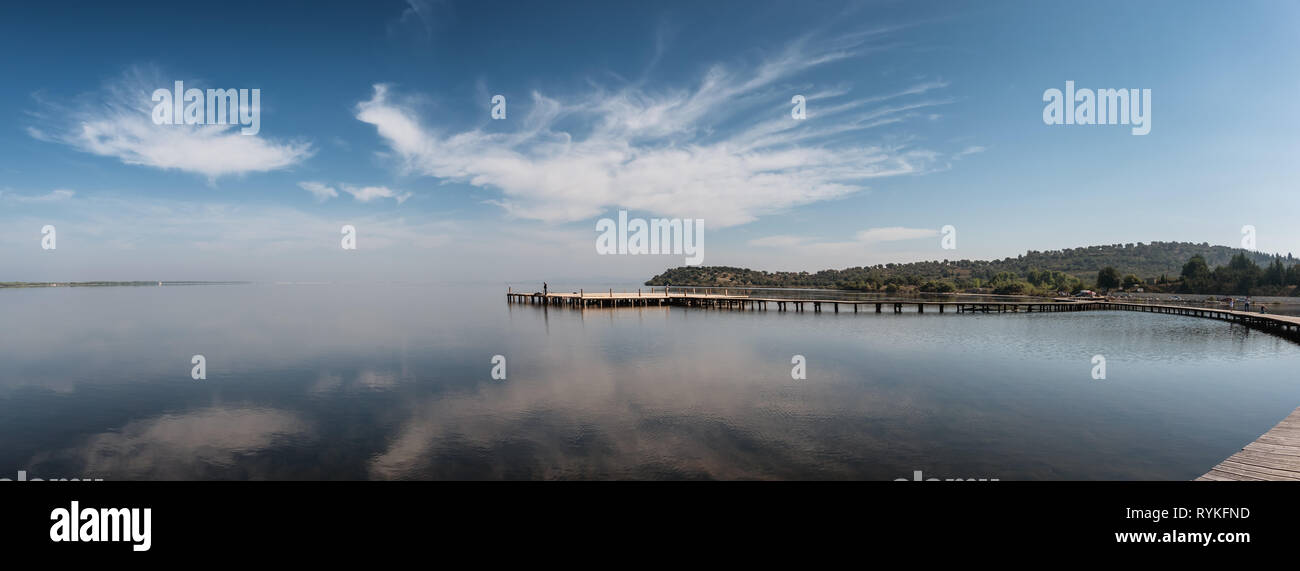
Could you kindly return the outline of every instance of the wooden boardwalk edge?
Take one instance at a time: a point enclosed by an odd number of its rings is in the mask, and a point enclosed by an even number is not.
[[[1300,408],[1297,408],[1275,426],[1238,452],[1229,457],[1196,480],[1201,481],[1300,481]]]

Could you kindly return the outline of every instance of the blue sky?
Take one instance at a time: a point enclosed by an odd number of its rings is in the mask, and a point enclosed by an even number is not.
[[[1095,2],[1086,6],[1038,2],[675,2],[483,3],[482,2],[229,2],[203,7],[173,3],[6,4],[0,17],[0,238],[0,280],[171,279],[326,280],[639,280],[682,263],[681,256],[600,256],[594,251],[595,222],[625,208],[634,216],[705,219],[707,264],[801,271],[920,259],[986,258],[1092,244],[1178,240],[1238,245],[1242,225],[1255,225],[1261,251],[1300,253],[1297,87],[1299,4],[1275,2]],[[260,88],[260,132],[149,123],[150,92],[178,80],[190,88]],[[1043,92],[1071,80],[1085,88],[1151,89],[1151,134],[1133,137],[1126,126],[1050,126],[1042,123]],[[358,250],[339,248],[340,225],[358,228]],[[957,228],[957,250],[940,249],[940,227]],[[41,227],[57,227],[57,250],[41,250]],[[490,119],[490,98],[505,95],[507,119]],[[807,120],[790,118],[793,95],[807,97]]]

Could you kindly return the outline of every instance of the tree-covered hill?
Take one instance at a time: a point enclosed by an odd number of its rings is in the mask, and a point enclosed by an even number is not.
[[[998,260],[950,260],[889,264],[813,272],[771,272],[721,266],[683,267],[669,270],[648,280],[645,285],[748,286],[880,289],[892,284],[899,286],[924,286],[931,282],[941,289],[947,285],[957,289],[976,288],[1012,277],[1050,288],[1061,289],[1096,284],[1098,271],[1111,266],[1121,276],[1133,275],[1148,283],[1166,283],[1179,278],[1185,264],[1194,256],[1202,256],[1209,267],[1226,266],[1237,253],[1265,268],[1279,259],[1287,267],[1295,265],[1297,260],[1289,253],[1282,257],[1235,248],[1183,242],[1153,242],[1094,246],[1048,251],[1030,251],[1022,255]]]

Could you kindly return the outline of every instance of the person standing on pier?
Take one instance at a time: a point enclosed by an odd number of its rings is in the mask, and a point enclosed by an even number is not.
[[[544,297],[548,295],[548,285],[545,281],[543,284],[543,295]]]
[[[1247,295],[1244,299],[1244,311],[1249,311],[1250,307],[1250,299]]]

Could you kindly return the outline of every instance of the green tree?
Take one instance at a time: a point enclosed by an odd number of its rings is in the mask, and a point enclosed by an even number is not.
[[[1275,258],[1264,273],[1263,282],[1268,285],[1283,286],[1286,282],[1286,269],[1279,256]]]
[[[1196,281],[1206,279],[1210,274],[1210,270],[1204,257],[1200,255],[1193,255],[1183,267],[1181,274],[1184,279],[1188,281]]]
[[[1013,282],[1003,282],[994,289],[993,293],[1004,295],[1024,295],[1032,292],[1032,285],[1022,281],[1015,281]]]
[[[1263,271],[1255,262],[1241,253],[1234,255],[1227,266],[1220,266],[1213,271],[1214,287],[1218,293],[1234,293],[1244,295],[1250,294],[1252,289],[1259,283]]]
[[[1118,271],[1113,267],[1108,266],[1099,271],[1097,279],[1097,287],[1100,289],[1113,289],[1119,287],[1121,283]]]
[[[924,283],[919,287],[920,291],[925,292],[942,293],[946,293],[954,291],[954,287],[951,283],[944,281],[931,280]]]

